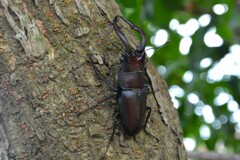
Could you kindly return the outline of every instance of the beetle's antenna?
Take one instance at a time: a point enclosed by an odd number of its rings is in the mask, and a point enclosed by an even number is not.
[[[170,43],[169,39],[168,41],[166,41],[163,45],[155,47],[152,47],[145,50],[145,52],[152,49],[156,50],[154,49],[159,49],[165,46]]]

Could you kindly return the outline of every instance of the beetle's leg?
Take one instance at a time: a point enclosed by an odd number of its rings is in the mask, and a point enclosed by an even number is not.
[[[144,130],[146,130],[146,126],[150,117],[151,113],[151,108],[149,107],[145,108],[147,109],[147,116],[143,126]]]
[[[115,97],[117,93],[115,93],[109,96],[104,98],[98,102],[94,105],[84,110],[80,111],[77,115],[77,117],[81,116],[79,115],[82,114],[90,110],[95,108],[96,107],[100,104],[103,103],[108,100],[114,97],[114,95]]]
[[[100,79],[108,86],[109,86],[111,91],[117,92],[117,88],[116,88],[108,81],[102,76],[100,72],[94,64],[94,63],[90,54],[88,54],[88,56],[91,62],[91,64],[95,72],[96,76]]]
[[[118,15],[119,16],[116,16],[114,20],[119,17],[120,18],[126,22],[131,28],[132,29],[138,31],[141,36],[142,41],[141,42],[139,46],[137,47],[136,51],[140,53],[143,53],[145,49],[146,41],[146,39],[144,31],[142,30],[137,26],[133,24],[129,21],[123,17]]]
[[[113,26],[116,33],[124,45],[125,47],[125,49],[127,53],[131,53],[131,47],[127,39],[123,33],[122,34],[121,28],[117,25],[118,17],[119,17],[121,16],[116,16],[113,21]]]
[[[162,106],[159,104],[155,93],[151,79],[149,75],[148,74],[147,69],[145,69],[147,81],[152,91],[153,95],[158,107],[158,112],[161,116],[161,118],[163,122],[167,127],[168,125],[167,121],[163,118],[164,116],[163,115],[163,111],[161,111]]]
[[[116,126],[119,120],[120,115],[119,114],[118,112],[114,119],[114,121],[112,133],[109,140],[108,144],[106,148],[106,150],[102,158],[100,159],[105,159],[106,154],[110,145],[113,140],[115,132]],[[116,114],[115,112],[114,114]]]
[[[152,137],[157,140],[158,143],[159,141],[159,139],[146,130],[146,126],[148,121],[151,114],[151,108],[149,107],[147,107],[147,113],[148,111],[147,116],[145,122],[143,126],[143,128],[146,134]]]

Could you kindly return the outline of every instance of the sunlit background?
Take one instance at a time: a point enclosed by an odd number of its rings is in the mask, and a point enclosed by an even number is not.
[[[220,129],[222,124],[226,124],[229,119],[232,123],[236,123],[235,134],[237,139],[240,139],[240,111],[238,103],[235,101],[231,95],[227,93],[222,89],[218,88],[214,102],[215,106],[220,106],[227,103],[228,110],[233,113],[230,117],[222,116],[218,118],[215,117],[211,107],[207,104],[203,103],[196,93],[188,93],[187,100],[191,103],[196,106],[194,111],[197,116],[202,116],[205,122],[212,125],[212,127],[216,129]],[[234,44],[229,47],[229,52],[218,62],[214,64],[211,58],[205,58],[201,60],[199,64],[200,68],[206,68],[212,65],[211,68],[207,73],[206,79],[209,83],[213,83],[216,81],[220,81],[227,77],[232,75],[236,76],[240,78],[240,44]],[[193,18],[189,19],[185,24],[181,24],[177,19],[172,19],[169,24],[169,28],[174,31],[182,37],[179,46],[179,50],[182,55],[188,55],[192,44],[192,40],[191,36],[201,27],[206,27],[211,21],[211,16],[208,14],[204,14],[197,19]],[[204,36],[204,42],[207,47],[218,47],[222,45],[224,40],[216,32],[216,27],[212,26],[207,32]],[[156,46],[160,46],[165,44],[169,40],[169,36],[167,31],[163,29],[159,29],[156,33],[151,39],[151,43]],[[177,98],[183,97],[185,94],[183,89],[177,85],[172,85],[169,89],[170,94],[175,108],[180,108],[180,102]],[[225,14],[228,10],[227,4],[217,4],[212,7],[213,12],[217,15]],[[199,129],[200,135],[203,140],[208,140],[211,136],[211,132],[208,126],[203,124]],[[190,151],[195,149],[196,145],[195,140],[189,137],[185,137],[184,142],[186,149]],[[193,75],[192,71],[186,71],[181,79],[186,83],[190,83],[193,79]],[[159,74],[164,75],[168,69],[163,66],[159,66]],[[150,58],[154,54],[154,50],[147,50],[152,47],[146,46],[147,54]]]
[[[143,5],[148,5],[142,7],[138,4],[135,10],[124,3],[119,3],[123,8],[122,10],[126,17],[135,17],[139,11],[141,16],[146,18],[147,22],[143,24],[148,33],[150,41],[146,49],[147,55],[152,58],[161,76],[164,77],[169,85],[169,91],[175,108],[179,110],[180,117],[184,133],[184,142],[185,146],[188,151],[199,150],[214,150],[220,152],[240,152],[240,147],[236,147],[240,141],[240,110],[239,105],[240,95],[239,91],[240,87],[239,81],[240,77],[240,44],[236,37],[232,36],[233,28],[240,24],[239,20],[240,18],[237,13],[240,8],[240,3],[237,9],[234,7],[235,3],[214,3],[206,2],[206,8],[202,6],[207,12],[185,14],[181,13],[184,17],[177,15],[179,11],[174,11],[168,6],[161,7],[167,16],[168,7],[172,15],[168,20],[168,23],[162,26],[154,25],[153,20],[147,18],[149,13],[154,14],[158,11],[148,11],[152,8],[156,9],[149,3],[144,1]],[[169,39],[171,43],[160,49],[155,50],[150,48],[164,45]],[[220,33],[226,33],[223,38],[218,32],[221,29]],[[162,17],[159,10],[159,20]],[[158,4],[167,4],[162,1]],[[168,54],[175,53],[174,57]],[[221,22],[225,28],[221,28]],[[134,23],[141,24],[141,22],[134,22]],[[180,1],[177,5],[181,6]],[[155,5],[156,1],[151,4]],[[226,22],[223,20],[227,17]],[[159,21],[155,18],[156,23]],[[172,49],[173,46],[178,48]],[[198,1],[200,6],[201,1]],[[167,60],[165,62],[161,59]]]

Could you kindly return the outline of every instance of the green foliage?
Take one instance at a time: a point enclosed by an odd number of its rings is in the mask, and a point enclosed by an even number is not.
[[[184,133],[184,137],[194,138],[197,144],[197,149],[206,148],[210,150],[217,150],[218,143],[223,142],[228,152],[240,152],[239,140],[236,136],[236,129],[236,123],[230,121],[233,113],[227,109],[227,102],[219,106],[214,102],[218,94],[224,92],[231,95],[232,99],[238,103],[238,110],[240,100],[239,96],[240,84],[239,79],[240,75],[234,75],[224,76],[223,80],[217,81],[209,80],[208,75],[211,68],[225,56],[229,53],[229,47],[234,44],[239,43],[240,37],[240,21],[239,10],[240,4],[236,1],[227,1],[223,0],[219,1],[214,0],[210,1],[206,0],[182,0],[176,1],[154,0],[141,0],[137,1],[121,0],[117,0],[124,16],[129,20],[144,30],[148,38],[147,45],[154,45],[150,42],[150,38],[160,29],[164,29],[168,32],[170,43],[162,48],[156,51],[151,60],[155,63],[156,67],[160,65],[166,67],[166,73],[162,74],[169,86],[176,85],[180,87],[184,90],[184,96],[176,98],[181,103],[178,109]],[[191,36],[192,42],[188,55],[182,55],[179,50],[179,45],[182,38],[177,32],[170,29],[169,24],[172,19],[177,19],[182,24],[186,23],[189,19],[193,18],[197,19],[204,14],[208,14],[212,17],[210,22],[206,27],[201,27]],[[204,44],[204,36],[211,27],[216,27],[216,32],[224,41],[223,46],[210,48]],[[203,106],[206,105],[211,106],[215,119],[213,123],[207,123],[202,116],[195,113],[198,106]],[[227,5],[228,10],[225,14],[217,15],[213,12],[213,6],[218,3]],[[199,130],[202,125],[208,126],[212,136],[206,141],[201,138]],[[211,58],[213,61],[210,66],[203,68],[200,67],[200,61],[205,58]],[[192,104],[187,98],[190,93],[194,93],[198,96],[200,101],[196,104]],[[191,71],[193,74],[193,79],[188,83],[184,82],[182,78],[186,71]],[[220,122],[220,127],[213,127]],[[227,121],[223,123],[224,116]]]

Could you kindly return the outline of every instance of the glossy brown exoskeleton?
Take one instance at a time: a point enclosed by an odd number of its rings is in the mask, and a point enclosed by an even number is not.
[[[124,18],[120,16],[116,16],[113,21],[113,26],[116,33],[124,45],[125,49],[121,57],[120,68],[118,72],[118,76],[117,87],[112,86],[100,73],[99,71],[93,63],[93,61],[90,55],[89,56],[92,66],[97,76],[110,87],[111,90],[114,91],[117,98],[118,110],[119,112],[114,124],[113,130],[107,149],[109,145],[113,138],[117,121],[120,119],[126,133],[131,136],[136,135],[142,128],[149,135],[153,136],[158,142],[158,139],[146,131],[146,125],[150,116],[151,112],[151,108],[146,106],[147,95],[148,93],[148,88],[146,80],[145,63],[145,57],[146,55],[145,50],[146,38],[144,33],[141,29]],[[130,45],[127,39],[121,30],[117,23],[120,18],[131,27],[131,28],[139,33],[141,37],[141,41],[137,48],[135,49]],[[110,96],[102,100],[98,104],[103,102],[109,99],[114,96]],[[97,106],[97,104],[81,112],[82,113],[93,108]]]

